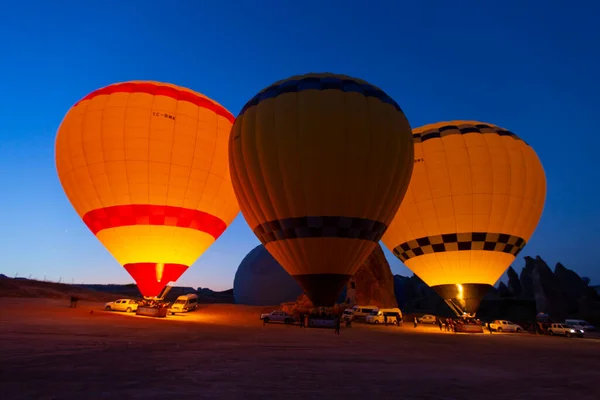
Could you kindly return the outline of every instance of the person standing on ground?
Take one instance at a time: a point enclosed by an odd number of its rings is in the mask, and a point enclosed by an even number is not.
[[[336,317],[335,322],[335,329],[334,334],[340,335],[340,323],[341,325],[340,318],[338,317]]]
[[[388,324],[388,318],[386,314],[384,314],[384,325],[387,326]]]
[[[487,327],[488,329],[490,334],[492,334],[492,328],[489,322],[487,323]]]
[[[440,331],[442,331],[442,325],[443,325],[441,320],[439,317],[437,320],[439,327]]]
[[[401,323],[401,319],[399,314],[397,314],[396,317],[396,323],[397,327],[400,327]]]
[[[414,328],[418,328],[417,327],[418,322],[416,317],[417,316],[413,317],[414,327]]]

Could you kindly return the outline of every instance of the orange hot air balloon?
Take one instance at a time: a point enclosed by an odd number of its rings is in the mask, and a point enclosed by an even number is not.
[[[65,192],[76,211],[88,227],[135,280],[144,297],[156,297],[169,282],[177,280],[223,232],[240,211],[231,185],[227,150],[229,134],[234,118],[224,107],[207,97],[188,89],[169,84],[149,81],[132,81],[114,84],[92,92],[77,103],[68,111],[58,130],[55,147],[57,172]]]
[[[398,212],[382,239],[385,245],[410,269],[454,307],[470,313],[475,313],[483,296],[502,275],[531,237],[542,215],[546,193],[546,181],[543,167],[533,148],[515,134],[498,126],[478,121],[452,121],[432,124],[414,129],[415,163],[409,188]]]
[[[332,306],[346,283],[374,249],[397,210],[408,186],[413,165],[413,146],[411,126],[396,102],[380,89],[364,81],[346,76],[324,73],[297,76],[275,83],[260,92],[245,105],[232,128],[229,147],[232,182],[243,216],[259,239],[278,262],[300,283],[315,306]]]

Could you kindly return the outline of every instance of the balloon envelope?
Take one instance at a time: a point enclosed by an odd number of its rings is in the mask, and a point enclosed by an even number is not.
[[[371,253],[398,209],[409,181],[413,163],[412,128],[397,103],[381,90],[364,81],[346,76],[325,73],[296,76],[277,82],[258,93],[243,107],[232,128],[229,147],[232,181],[242,214],[259,239],[278,262],[300,283],[315,306],[331,306],[348,280]]]
[[[240,264],[235,275],[233,289],[235,302],[238,304],[255,305],[277,305],[285,302],[294,301],[303,293],[302,289],[293,277],[289,275],[265,248],[263,245],[259,245],[249,252]]]
[[[546,182],[543,167],[533,149],[515,134],[492,124],[474,121],[451,121],[428,125],[414,129],[415,153],[414,168],[408,191],[392,223],[382,239],[385,245],[419,277],[446,299],[457,299],[467,312],[475,312],[481,299],[487,291],[500,277],[522,249],[533,233],[541,217],[546,194]]]
[[[77,103],[68,111],[58,130],[55,147],[56,165],[59,178],[66,194],[76,211],[88,227],[133,278],[144,296],[156,296],[171,281],[176,281],[222,233],[235,217],[239,210],[230,181],[227,147],[233,116],[218,103],[194,91],[165,83],[146,81],[134,81],[114,84],[92,92]]]

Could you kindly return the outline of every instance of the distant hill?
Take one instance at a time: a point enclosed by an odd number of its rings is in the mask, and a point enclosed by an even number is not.
[[[0,273],[0,297],[22,297],[66,299],[73,295],[84,301],[112,301],[121,294],[112,294],[67,284],[41,281],[22,278],[10,278]]]
[[[0,273],[0,297],[26,297],[49,298],[66,298],[75,295],[82,300],[95,301],[112,301],[119,297],[132,298],[142,298],[136,284],[71,284],[48,282],[22,278],[10,278]],[[233,289],[217,292],[207,288],[198,288],[173,286],[165,300],[172,302],[179,296],[192,293],[197,294],[200,303],[234,303],[233,296]]]

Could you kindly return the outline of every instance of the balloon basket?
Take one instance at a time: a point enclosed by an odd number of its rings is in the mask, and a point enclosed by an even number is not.
[[[336,325],[336,320],[332,319],[331,319],[309,318],[308,323],[308,327],[315,328],[321,328],[334,329]]]
[[[455,332],[460,333],[483,333],[483,327],[481,324],[471,323],[456,323],[455,326]]]
[[[163,318],[167,316],[168,311],[168,307],[146,306],[139,306],[136,312],[136,315],[138,315],[159,318]]]

